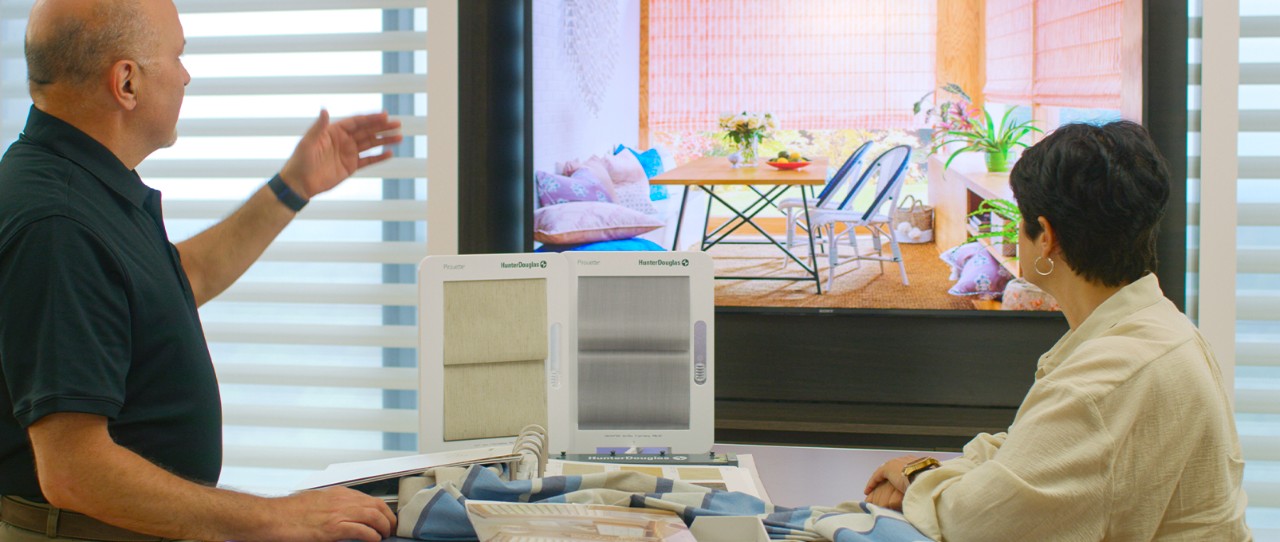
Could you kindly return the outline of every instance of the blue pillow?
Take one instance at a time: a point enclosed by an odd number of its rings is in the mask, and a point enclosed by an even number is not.
[[[621,152],[625,149],[631,152],[635,156],[642,166],[645,172],[647,178],[651,179],[664,172],[664,165],[660,156],[656,149],[650,149],[642,153],[620,144],[615,149],[613,154],[615,155]],[[667,187],[663,185],[650,185],[650,201],[656,201],[668,198],[668,194]]]
[[[634,238],[617,240],[602,241],[577,245],[543,245],[535,250],[535,252],[593,251],[666,251],[663,247],[646,239]]]

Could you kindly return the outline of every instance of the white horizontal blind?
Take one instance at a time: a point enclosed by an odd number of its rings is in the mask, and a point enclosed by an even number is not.
[[[1257,540],[1280,540],[1280,100],[1275,99],[1280,93],[1280,3],[1267,0],[1240,0],[1239,66],[1240,70],[1239,106],[1237,228],[1235,399],[1237,424],[1246,459],[1245,486],[1249,499],[1248,520]],[[1190,135],[1188,175],[1198,181],[1200,170],[1200,39],[1201,35],[1200,0],[1191,0]],[[1199,183],[1193,183],[1189,195],[1189,285],[1198,284],[1198,246],[1214,241],[1199,237]],[[1188,292],[1188,310],[1194,316],[1196,292]]]
[[[145,182],[162,191],[170,238],[177,242],[203,230],[236,208],[278,170],[323,106],[335,117],[387,109],[403,122],[407,142],[397,147],[394,160],[367,169],[310,204],[236,285],[200,310],[223,393],[225,456],[222,485],[263,493],[282,493],[311,471],[333,462],[378,458],[412,452],[416,444],[416,264],[425,254],[426,187],[426,0],[176,0],[188,42],[183,60],[191,74],[174,148],[158,151],[138,168]],[[7,147],[21,129],[29,107],[21,42],[31,0],[0,0],[0,93],[0,143]]]

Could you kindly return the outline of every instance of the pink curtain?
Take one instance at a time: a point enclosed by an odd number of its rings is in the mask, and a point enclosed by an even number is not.
[[[1032,101],[1035,35],[1035,0],[988,0],[986,7],[986,85],[984,89],[985,100],[996,103],[1030,105]]]
[[[847,129],[912,128],[919,124],[911,111],[912,103],[935,86],[936,0],[650,0],[649,77],[649,128],[655,131],[716,130],[716,118],[724,111],[774,112],[785,129]]]
[[[1037,102],[1050,106],[1120,109],[1123,0],[1037,0],[1036,7],[1035,79],[1034,93]]]

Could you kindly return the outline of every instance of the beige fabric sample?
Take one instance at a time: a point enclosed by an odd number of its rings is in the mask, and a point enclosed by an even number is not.
[[[495,363],[511,361],[544,360],[548,354],[547,310],[546,287],[544,278],[492,281],[454,281],[444,283],[444,365],[476,363]]]
[[[516,436],[524,426],[531,424],[547,425],[547,406],[544,360],[445,366],[444,407],[444,441]]]
[[[444,287],[444,441],[516,436],[527,424],[547,425],[545,366],[548,348],[546,284],[544,279],[518,279],[513,280],[445,282]]]

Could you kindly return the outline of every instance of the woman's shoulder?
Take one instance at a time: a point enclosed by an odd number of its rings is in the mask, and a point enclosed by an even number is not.
[[[1069,385],[1094,397],[1100,397],[1120,386],[1130,383],[1150,369],[1157,367],[1163,378],[1176,380],[1185,373],[1197,372],[1211,357],[1198,330],[1171,302],[1164,300],[1119,319],[1113,326],[1082,342],[1053,372],[1045,376],[1056,382]]]

